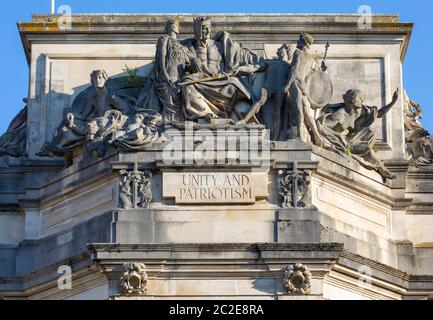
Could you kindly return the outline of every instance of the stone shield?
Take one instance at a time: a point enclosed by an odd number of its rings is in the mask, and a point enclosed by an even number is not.
[[[312,72],[307,79],[307,96],[311,104],[312,108],[317,109],[322,107],[328,104],[331,100],[333,93],[333,85],[329,76],[328,73],[320,70]]]

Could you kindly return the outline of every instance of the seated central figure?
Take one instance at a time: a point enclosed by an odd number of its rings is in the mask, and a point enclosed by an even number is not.
[[[187,39],[182,42],[184,46],[188,49],[188,55],[190,55],[191,69],[189,73],[180,83],[186,119],[191,120],[204,119],[207,123],[213,118],[230,118],[236,103],[243,100],[247,101],[251,100],[251,93],[236,75],[239,67],[258,63],[258,56],[254,53],[246,49],[242,49],[239,44],[233,42],[227,32],[219,32],[211,39],[211,23],[208,18],[200,17],[194,20],[194,27],[195,37],[192,39]]]

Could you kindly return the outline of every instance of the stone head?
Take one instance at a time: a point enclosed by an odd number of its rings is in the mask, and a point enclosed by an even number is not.
[[[199,17],[195,19],[194,20],[194,28],[195,38],[204,41],[210,39],[211,35],[211,20],[207,17]]]
[[[301,33],[297,43],[297,48],[302,50],[304,47],[308,48],[314,43],[314,39],[310,34],[306,33]]]
[[[91,78],[91,82],[94,87],[100,89],[104,87],[108,79],[108,77],[107,73],[103,70],[96,70],[92,72],[90,76]]]
[[[343,99],[346,106],[351,106],[355,108],[361,108],[363,103],[362,93],[360,90],[356,89],[350,89],[343,95]]]
[[[167,21],[166,25],[164,30],[166,34],[175,33],[176,35],[179,34],[180,27],[179,26],[179,20],[178,18],[174,18]]]
[[[291,49],[288,44],[283,44],[277,51],[277,55],[279,59],[280,60],[284,61],[288,61],[291,59],[292,55]]]

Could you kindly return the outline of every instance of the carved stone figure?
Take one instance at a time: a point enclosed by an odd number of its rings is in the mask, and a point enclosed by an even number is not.
[[[299,294],[309,294],[311,287],[311,281],[312,275],[308,268],[302,264],[298,263],[289,265],[286,269],[284,273],[284,284],[288,292],[288,293]]]
[[[410,100],[405,91],[404,93],[405,102],[404,100],[405,130],[406,152],[406,158],[411,161],[412,164],[416,166],[420,166],[433,164],[433,138],[428,131],[424,129],[419,121],[422,115],[422,108],[416,101]]]
[[[125,263],[123,267],[125,271],[120,279],[120,289],[123,294],[132,295],[142,295],[146,294],[147,290],[147,278],[148,280],[147,274],[145,271],[145,265],[142,263]]]
[[[286,86],[284,90],[286,94],[290,96],[291,104],[289,111],[289,120],[288,139],[300,139],[305,142],[309,141],[303,128],[304,124],[310,135],[312,142],[319,147],[323,143],[318,131],[313,114],[312,106],[307,95],[307,78],[317,67],[317,62],[310,54],[309,49],[315,39],[310,35],[302,32],[297,43],[297,49],[294,53],[289,77]]]
[[[128,122],[123,130],[117,132],[109,143],[114,145],[121,150],[141,150],[147,146],[156,142],[161,138],[161,124],[163,119],[161,115],[151,110],[142,110],[146,113],[137,113],[129,118]]]
[[[231,40],[230,35],[226,32],[219,32],[212,39],[211,34],[211,22],[208,18],[200,17],[194,20],[194,26],[195,38],[185,40],[183,43],[190,53],[192,62],[192,74],[186,76],[180,84],[182,92],[184,107],[187,119],[192,120],[197,120],[201,119],[208,122],[213,118],[223,118],[230,119],[237,102],[251,100],[251,94],[248,88],[235,75],[239,67],[247,65],[257,65],[259,60],[257,55],[249,50],[241,48],[239,44]]]
[[[390,111],[397,101],[399,96],[399,90],[395,92],[391,103],[380,109],[376,107],[363,105],[363,100],[361,90],[352,89],[347,91],[343,97],[344,103],[336,105],[331,105],[323,109],[320,116],[317,121],[317,125],[322,137],[330,143],[326,148],[334,151],[343,156],[351,156],[368,169],[375,170],[385,179],[394,179],[397,177],[387,170],[382,161],[377,158],[374,154],[373,148],[375,141],[375,134],[372,127],[376,120],[381,118]]]
[[[83,110],[76,115],[78,119],[83,120],[87,120],[95,118],[104,116],[108,110],[117,110],[123,114],[130,114],[132,111],[132,105],[118,95],[113,92],[107,85],[107,81],[109,80],[107,73],[103,70],[94,70],[90,76],[91,82],[96,92],[96,96],[88,100],[84,110]]]
[[[22,100],[26,105],[14,118],[11,122],[7,130],[0,138],[0,157],[4,156],[19,157],[26,157],[27,121],[27,99]]]
[[[278,49],[277,53],[278,59],[265,59],[260,62],[263,72],[263,87],[266,91],[267,95],[267,100],[259,112],[259,119],[270,131],[270,139],[277,141],[286,139],[286,134],[288,129],[290,101],[284,93],[284,89],[288,78],[290,74],[291,64],[289,63],[292,59],[292,53],[288,45],[284,44]]]
[[[152,200],[151,182],[152,178],[152,173],[148,170],[141,171],[137,169],[136,163],[133,171],[129,170],[124,170],[120,171],[119,194],[121,205],[124,209],[147,208]]]
[[[185,119],[181,107],[180,94],[180,90],[177,84],[184,76],[187,64],[189,63],[189,58],[186,50],[177,39],[179,32],[179,23],[178,19],[170,19],[167,23],[165,29],[166,34],[159,38],[156,46],[155,63],[153,71],[152,80],[143,88],[142,93],[137,103],[137,109],[151,109],[162,113],[163,118],[171,122],[175,121],[179,122]]]
[[[284,208],[302,208],[307,206],[307,201],[309,190],[310,180],[310,176],[309,172],[305,171],[301,171],[297,170],[295,165],[294,170],[279,170],[279,194],[282,198],[282,202],[281,206]]]
[[[108,79],[106,72],[102,70],[94,70],[90,76],[91,82],[96,93],[95,95],[85,101],[79,110],[75,110],[66,114],[65,118],[56,130],[53,140],[49,143],[43,145],[41,149],[37,154],[39,156],[62,156],[66,153],[71,151],[77,147],[83,145],[87,139],[93,140],[96,136],[97,132],[104,126],[102,119],[107,118],[107,114],[112,110],[117,110],[117,113],[130,112],[130,106],[122,99],[118,96],[112,93],[110,89],[106,86]],[[102,120],[99,121],[93,122],[95,118]]]

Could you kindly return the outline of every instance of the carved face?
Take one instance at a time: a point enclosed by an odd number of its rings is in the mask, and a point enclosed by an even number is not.
[[[298,39],[297,44],[297,48],[301,50],[309,44],[307,43],[306,39],[302,36]]]
[[[103,88],[105,85],[107,81],[106,76],[101,72],[97,72],[93,74],[91,80],[93,85],[97,88]]]
[[[179,32],[179,25],[177,24],[172,24],[171,27],[171,29],[174,33],[179,34],[180,30]]]
[[[179,24],[174,22],[170,22],[172,21],[168,22],[166,28],[165,27],[165,31],[168,35],[171,32],[176,33],[174,34],[178,35],[180,31],[179,30]]]
[[[203,41],[210,39],[211,35],[211,26],[210,21],[203,21],[205,22],[198,23],[198,24],[195,29],[195,37]]]
[[[280,49],[277,51],[277,55],[280,60],[287,61],[288,59],[286,51],[282,49]]]
[[[351,90],[353,91],[348,91],[343,97],[345,105],[351,107],[357,108],[361,108],[363,103],[363,99],[360,92],[357,90]]]

